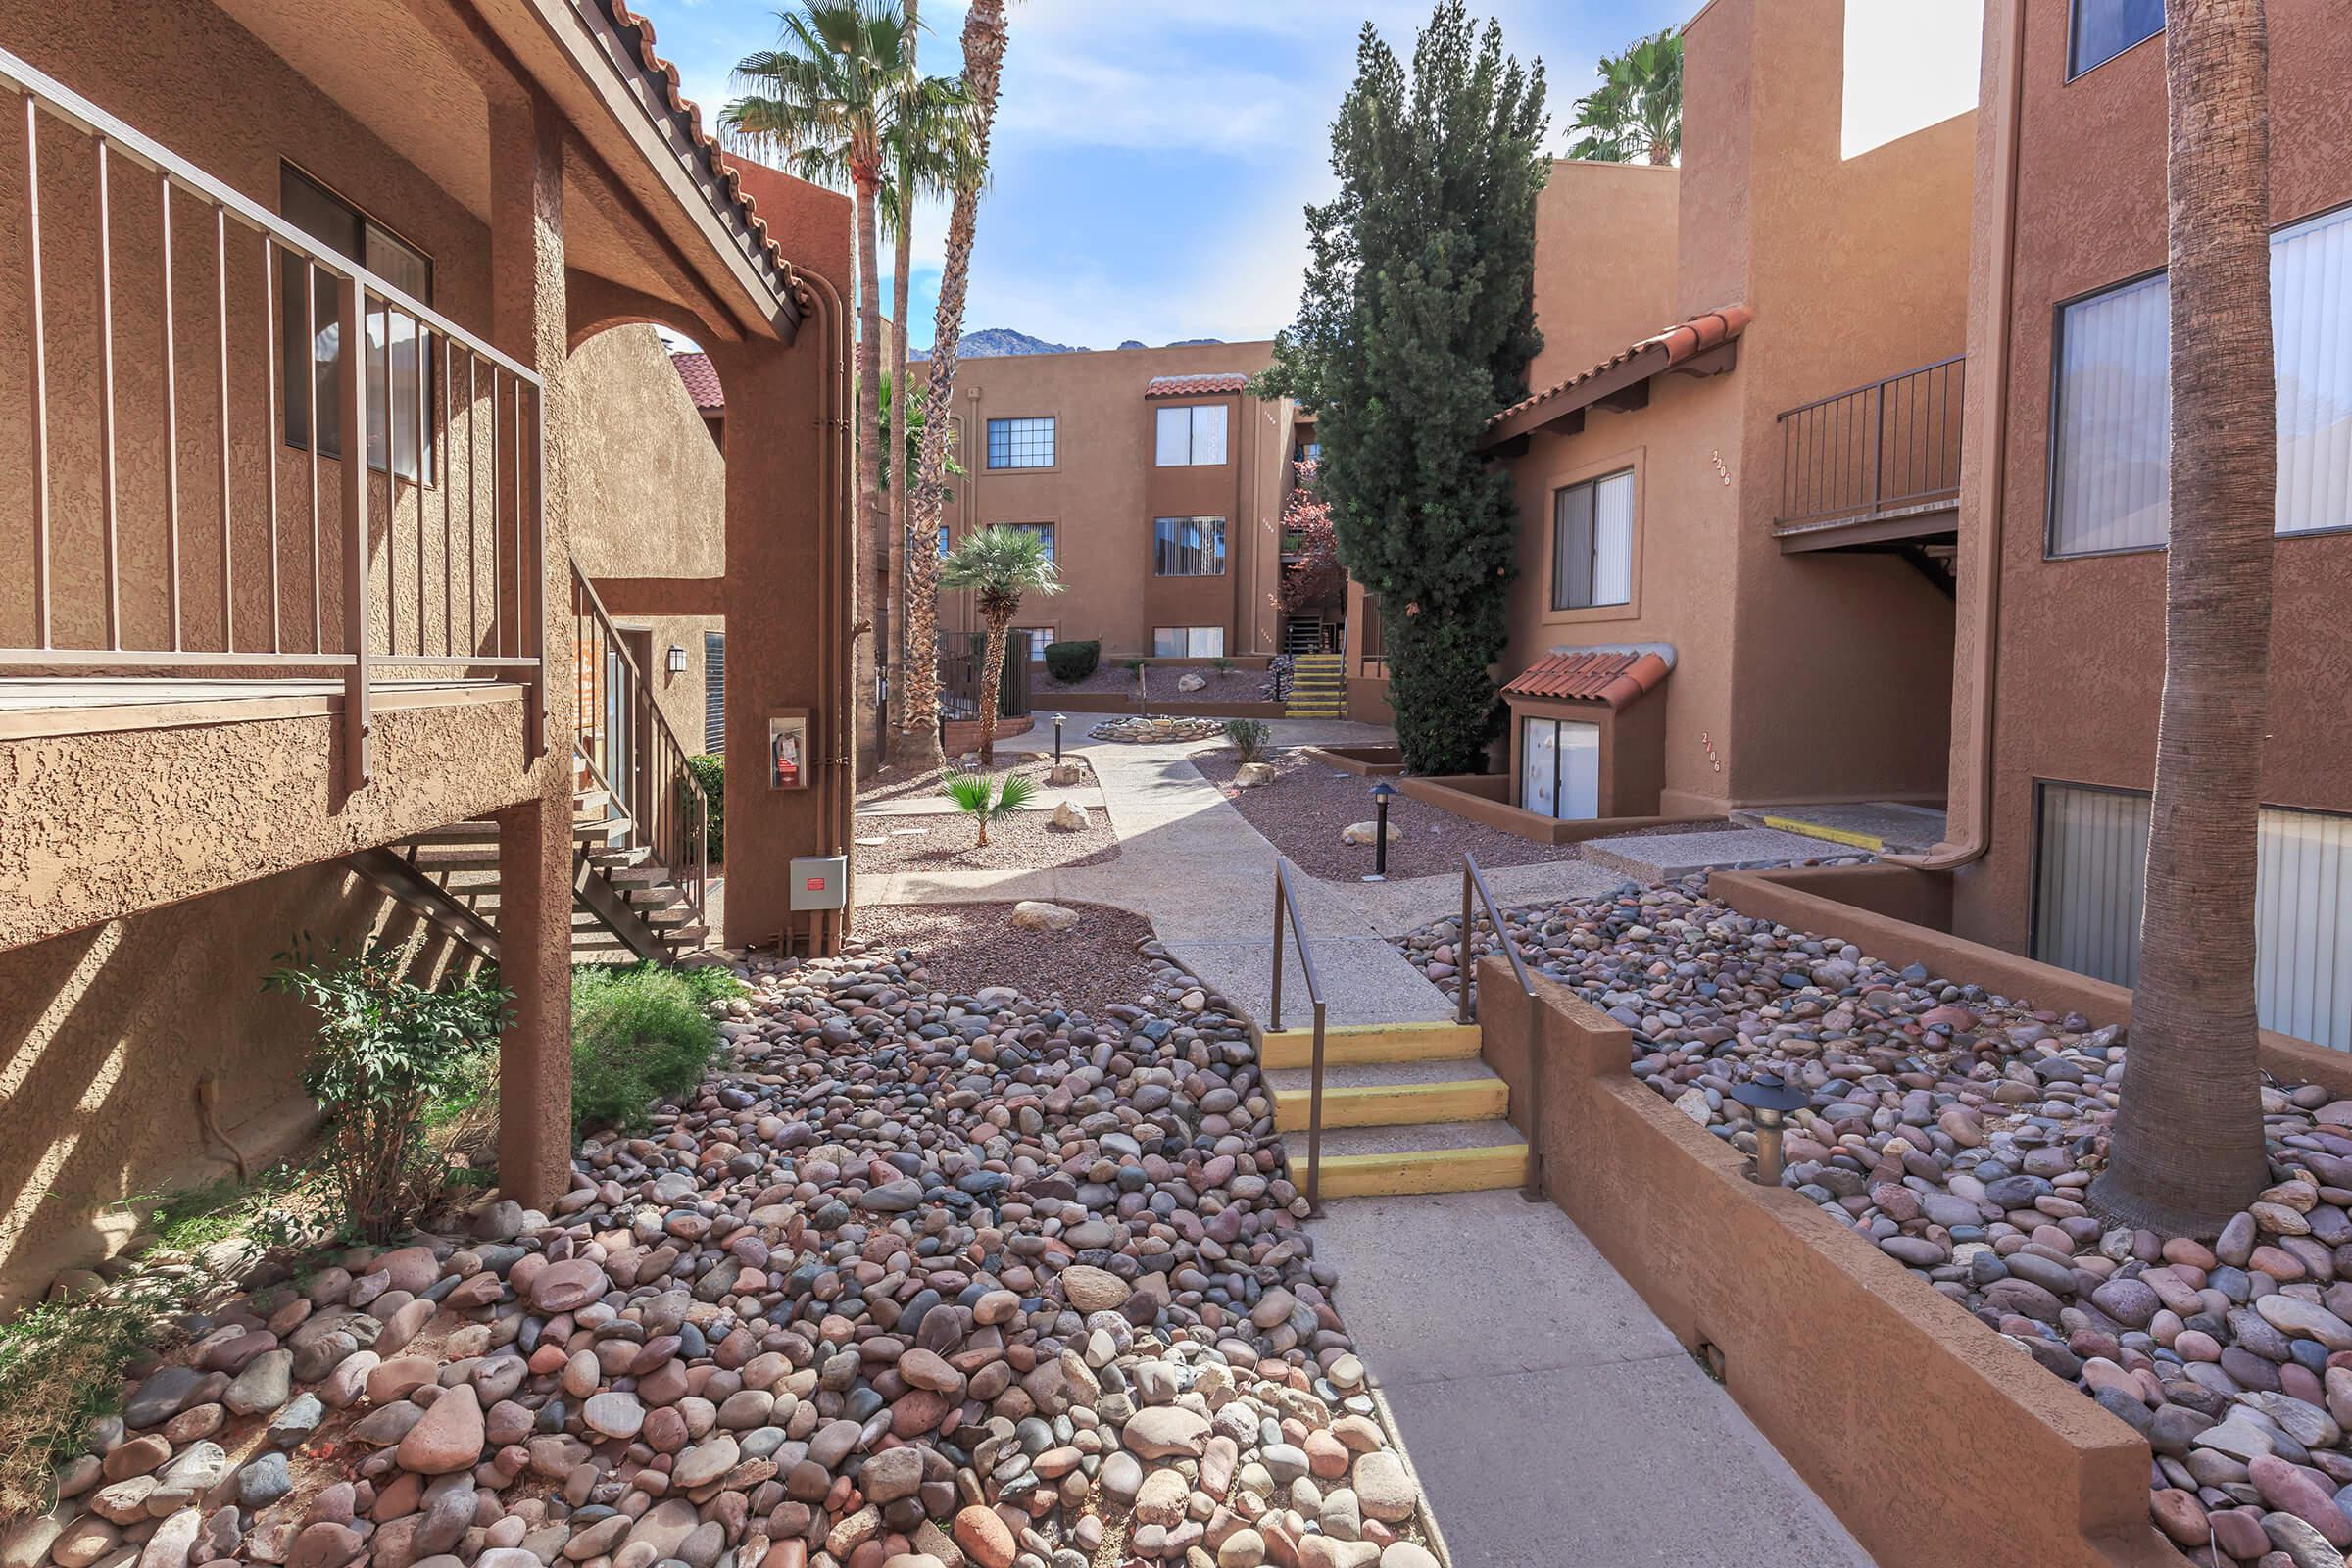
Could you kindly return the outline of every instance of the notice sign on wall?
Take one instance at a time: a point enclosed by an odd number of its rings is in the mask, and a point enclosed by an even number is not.
[[[794,790],[808,787],[809,712],[807,709],[773,710],[768,720],[768,785],[771,789]]]

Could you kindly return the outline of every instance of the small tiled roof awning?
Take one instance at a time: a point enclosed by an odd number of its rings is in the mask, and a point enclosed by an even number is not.
[[[1504,696],[1604,702],[1614,710],[1622,710],[1663,682],[1672,666],[1666,658],[1651,650],[1593,648],[1558,650],[1538,661],[1502,688]]]
[[[671,360],[698,411],[705,413],[718,413],[724,410],[724,396],[720,380],[707,354],[693,351],[672,351]]]
[[[1635,343],[1617,355],[1504,409],[1489,418],[1479,445],[1487,449],[1526,434],[1656,374],[1671,370],[1738,339],[1752,319],[1752,311],[1736,304],[1701,314]],[[1702,373],[1702,368],[1694,367],[1688,373]]]
[[[1239,394],[1247,389],[1248,376],[1241,372],[1216,372],[1153,377],[1148,383],[1144,395],[1148,398]]]

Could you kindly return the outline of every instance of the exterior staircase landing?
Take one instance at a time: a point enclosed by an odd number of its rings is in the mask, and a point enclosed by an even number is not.
[[[1481,1061],[1479,1027],[1438,1022],[1327,1027],[1319,1192],[1321,1199],[1513,1189],[1527,1181],[1529,1147],[1507,1121],[1508,1086]],[[1284,1134],[1294,1179],[1303,1184],[1311,1099],[1312,1030],[1291,1029],[1263,1034],[1260,1058],[1275,1098],[1276,1128]]]
[[[1340,719],[1346,716],[1347,700],[1343,656],[1337,652],[1294,655],[1286,717],[1293,719]]]

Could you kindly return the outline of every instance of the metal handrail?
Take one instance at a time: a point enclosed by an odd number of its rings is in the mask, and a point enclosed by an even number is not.
[[[1313,1030],[1310,1078],[1307,1174],[1305,1190],[1310,1211],[1319,1213],[1319,1170],[1325,1066],[1327,1006],[1292,881],[1295,869],[1286,858],[1278,857],[1275,873],[1274,926],[1269,1029],[1274,1032],[1282,1030],[1283,942],[1286,909],[1307,986],[1312,1008]]]
[[[1774,521],[1777,528],[1938,509],[1957,495],[1960,450],[1964,435],[1965,355],[1957,355],[1848,388],[1784,411],[1776,416],[1782,448],[1782,491]]]
[[[1495,936],[1528,1002],[1529,1126],[1538,1136],[1529,1137],[1528,1181],[1522,1196],[1532,1202],[1544,1200],[1540,1126],[1544,1104],[1543,1082],[1544,1054],[1534,987],[1528,970],[1499,906],[1471,852],[1463,853],[1461,924],[1456,956],[1457,1022],[1463,1026],[1473,1022],[1471,988],[1475,970],[1472,943],[1475,901],[1483,905]]]
[[[614,825],[624,829],[624,847],[648,849],[680,882],[688,904],[699,918],[707,912],[709,802],[687,761],[689,754],[652,698],[650,686],[576,559],[571,564],[576,613],[584,625],[579,645],[588,650],[592,682],[602,683],[604,651],[616,653],[624,688],[623,713],[632,736],[645,735],[652,743],[642,760],[643,789],[624,799],[597,761],[590,740],[604,705],[585,698],[576,705],[574,748],[616,813]]]

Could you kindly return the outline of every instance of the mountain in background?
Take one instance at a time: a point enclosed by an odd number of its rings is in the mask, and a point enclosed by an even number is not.
[[[967,334],[960,340],[959,359],[1074,352],[1087,352],[1083,347],[1050,342],[1010,328],[986,328]],[[1169,343],[1168,347],[1214,345],[1225,341],[1217,338],[1196,338]],[[923,361],[930,357],[928,349],[909,350],[909,361]],[[1117,346],[1122,349],[1141,349],[1147,345],[1130,338]]]

